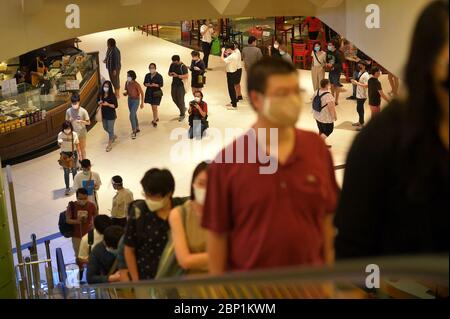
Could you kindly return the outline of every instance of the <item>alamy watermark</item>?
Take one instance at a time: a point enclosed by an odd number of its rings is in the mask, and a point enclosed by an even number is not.
[[[80,7],[76,4],[70,4],[66,6],[65,11],[68,14],[65,21],[65,24],[68,29],[80,28]]]
[[[366,8],[365,12],[370,14],[366,17],[365,23],[367,28],[370,29],[379,29],[381,26],[381,22],[380,7],[376,4],[368,4]]]
[[[204,136],[202,143],[193,143],[189,138],[185,128],[175,128],[170,134],[170,140],[175,142],[170,151],[170,161],[175,164],[185,163],[189,160],[198,157],[199,154],[204,158],[208,157],[206,153],[208,149],[205,144],[210,143],[216,145],[222,145],[229,140],[235,140],[235,148],[231,145],[227,146],[224,151],[208,162],[223,163],[239,163],[260,164],[259,169],[259,174],[275,174],[278,168],[278,128],[272,128],[268,129],[262,128],[256,129],[230,128],[226,128],[223,132],[216,128],[208,128],[208,135]],[[193,124],[194,139],[198,139],[201,133],[201,121],[194,119]],[[267,139],[269,139],[269,149],[267,150]],[[266,135],[269,131],[269,136]]]
[[[368,274],[365,280],[365,284],[368,289],[379,289],[380,287],[380,269],[378,265],[374,264],[370,264],[366,266],[365,271],[366,273],[370,273]]]

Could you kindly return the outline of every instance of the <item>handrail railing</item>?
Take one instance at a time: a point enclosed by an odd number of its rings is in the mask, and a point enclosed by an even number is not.
[[[343,295],[336,293],[336,288],[349,287],[358,291],[358,296],[362,298],[368,298],[373,291],[366,284],[367,278],[377,275],[366,271],[368,265],[376,265],[379,270],[380,281],[383,286],[391,285],[400,279],[400,283],[407,280],[419,282],[426,281],[431,287],[423,286],[422,296],[426,292],[431,298],[437,295],[427,291],[441,286],[448,295],[449,263],[449,256],[434,256],[388,257],[341,261],[336,263],[333,267],[293,267],[273,270],[230,273],[220,276],[189,276],[137,282],[91,285],[82,286],[79,290],[86,292],[90,296],[92,291],[96,297],[117,298],[124,291],[134,291],[134,295],[128,295],[128,298],[268,298],[303,298],[307,296],[315,296],[315,298],[336,298]]]

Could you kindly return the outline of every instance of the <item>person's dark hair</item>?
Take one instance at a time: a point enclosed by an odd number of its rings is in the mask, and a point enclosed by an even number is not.
[[[171,59],[172,59],[172,62],[176,62],[180,61],[180,56],[178,55],[173,55]]]
[[[105,80],[101,86],[99,95],[102,99],[105,93],[103,90],[104,87],[107,83],[109,87],[109,89],[107,95],[108,99],[109,98],[113,96],[114,96],[114,88],[111,82],[112,81],[106,80],[106,82]]]
[[[278,37],[277,36],[276,41],[279,45],[283,45],[284,43],[284,42],[283,38]]]
[[[137,76],[135,72],[136,71],[130,70],[126,73],[132,78],[133,81],[136,80]]]
[[[111,47],[115,47],[116,46],[116,42],[114,38],[109,38],[107,41],[107,45]]]
[[[173,176],[169,170],[165,169],[154,168],[147,171],[144,176],[141,180],[141,184],[145,193],[152,196],[159,195],[163,197],[170,193],[174,194],[173,193],[175,189],[175,181]]]
[[[86,195],[87,197],[88,193],[88,192],[86,188],[78,188],[76,191],[76,196],[78,199],[79,195]]]
[[[449,1],[440,0],[434,1],[425,8],[418,20],[413,34],[408,61],[406,65],[405,74],[405,82],[408,89],[408,94],[407,103],[416,123],[421,129],[437,132],[441,111],[435,92],[433,77],[433,68],[439,54],[448,41],[449,37],[448,29],[449,19],[448,8],[449,10]],[[423,50],[425,43],[427,48]]]
[[[123,185],[123,180],[121,176],[117,175],[115,176],[114,177],[113,175],[112,180],[114,184]]]
[[[70,128],[73,133],[73,127],[71,122],[69,121],[64,121],[62,125],[62,131],[66,129]]]
[[[84,159],[81,161],[80,162],[82,168],[87,168],[91,167],[91,163],[89,159]]]
[[[73,93],[71,96],[71,103],[76,103],[80,101],[80,97],[78,93]]]
[[[99,214],[101,215],[97,215],[94,219],[94,227],[97,231],[99,233],[103,235],[105,230],[110,226],[112,225],[112,220],[109,216],[104,214]]]
[[[149,66],[150,69],[152,66],[156,69],[156,64],[154,63],[150,63]]]
[[[230,42],[226,43],[224,47],[226,48],[224,49],[230,49],[234,50],[235,48],[234,44]]]
[[[104,241],[106,246],[110,248],[117,249],[118,245],[119,242],[124,233],[124,228],[120,226],[114,225],[107,227],[104,231]]]
[[[254,36],[249,36],[248,40],[248,44],[250,45],[257,41],[257,38]]]
[[[331,82],[327,79],[322,79],[320,82],[320,87],[322,88],[326,88],[330,83]]]
[[[39,57],[43,62],[47,57],[47,56],[45,52],[41,52],[39,55]]]
[[[202,91],[197,91],[192,94],[195,96],[195,94],[200,94],[202,99],[203,99],[204,95],[203,95]]]
[[[191,200],[195,200],[195,196],[194,192],[193,185],[197,176],[202,172],[207,170],[209,166],[210,165],[206,162],[204,161],[200,163],[197,166],[194,170],[191,182],[191,192],[190,196]]]
[[[290,63],[282,59],[275,58],[271,57],[265,57],[260,60],[250,67],[248,71],[247,80],[247,88],[248,92],[255,91],[263,94],[265,93],[268,79],[270,76],[279,75],[286,75],[294,73],[297,73],[297,69]]]
[[[380,69],[378,67],[374,67],[372,68],[370,73],[372,74],[370,75],[375,75],[376,73],[380,71]]]
[[[194,57],[200,57],[200,52],[199,52],[195,50],[191,52],[191,56]]]

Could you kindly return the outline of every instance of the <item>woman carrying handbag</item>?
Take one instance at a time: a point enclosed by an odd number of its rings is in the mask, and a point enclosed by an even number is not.
[[[77,172],[77,167],[79,147],[79,143],[78,134],[73,131],[72,125],[70,121],[65,121],[62,126],[62,131],[58,135],[58,144],[61,149],[60,158],[58,162],[63,168],[64,172],[65,188],[65,196],[70,195],[70,188],[69,184],[70,174],[71,172],[74,179]]]

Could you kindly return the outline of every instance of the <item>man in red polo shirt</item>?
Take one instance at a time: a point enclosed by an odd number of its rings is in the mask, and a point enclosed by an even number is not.
[[[332,262],[334,258],[333,249],[334,229],[332,225],[332,218],[336,206],[338,187],[336,183],[331,155],[323,140],[316,133],[300,130],[295,128],[302,105],[297,71],[294,66],[280,59],[264,58],[256,63],[249,71],[247,84],[250,102],[259,116],[252,129],[220,152],[209,168],[207,193],[202,221],[202,226],[208,230],[208,243],[209,265],[211,274],[218,274],[228,271],[270,268],[297,265],[321,265]],[[255,161],[251,151],[257,145],[261,145],[262,155]],[[273,136],[269,132],[275,130],[279,133],[277,137],[278,149],[273,143]],[[266,154],[270,154],[270,169],[268,169]],[[243,150],[243,160],[239,149]],[[273,170],[273,161],[277,162]]]

